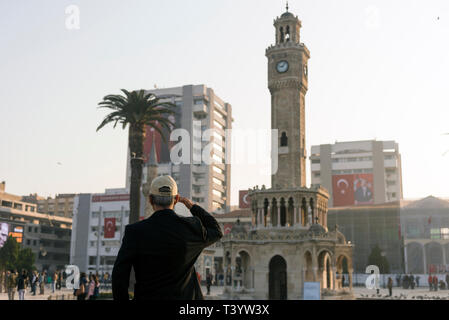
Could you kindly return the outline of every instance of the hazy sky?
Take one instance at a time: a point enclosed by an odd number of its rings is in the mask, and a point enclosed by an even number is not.
[[[127,132],[109,127],[96,134],[95,129],[106,113],[96,106],[105,94],[119,93],[119,88],[134,89],[179,86],[187,84],[205,84],[233,106],[234,128],[270,128],[270,98],[267,86],[267,63],[264,50],[274,42],[273,19],[285,11],[285,2],[272,0],[194,0],[190,1],[120,0],[51,1],[0,0],[0,180],[7,180],[7,192],[18,194],[37,193],[44,196],[73,192],[103,192],[105,188],[123,187],[125,183]],[[449,152],[443,156],[449,148],[449,120],[449,1],[311,0],[290,0],[290,11],[298,15],[303,25],[301,38],[311,52],[309,64],[309,89],[306,99],[306,140],[309,154],[311,145],[341,141],[373,139],[398,141],[402,157],[404,197],[415,198],[431,195],[449,197]],[[232,168],[232,203],[238,203],[237,190],[270,182],[269,172],[261,176],[256,167],[239,165]],[[80,10],[80,30],[66,29],[66,8],[76,4]]]

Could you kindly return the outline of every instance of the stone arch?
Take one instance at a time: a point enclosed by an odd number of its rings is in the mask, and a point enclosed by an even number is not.
[[[264,200],[263,207],[263,226],[267,226],[268,224],[268,215],[269,205],[269,201],[266,197]]]
[[[295,221],[295,216],[294,218],[295,213],[294,206],[294,199],[291,197],[290,196],[287,202],[287,225],[289,226],[293,226]]]
[[[422,245],[416,242],[411,242],[406,245],[407,257],[407,262],[406,260],[408,272],[411,273],[423,274],[424,272],[424,261],[423,259],[424,249]]]
[[[269,300],[287,300],[287,263],[285,259],[280,255],[275,255],[270,259],[269,266]]]
[[[305,226],[307,225],[308,221],[308,215],[307,204],[307,200],[304,198],[302,198],[301,205],[301,217],[302,225]]]
[[[272,199],[271,212],[271,216],[270,218],[272,226],[277,226],[278,222],[277,216],[277,212],[278,204],[276,198],[274,198]]]
[[[282,226],[286,226],[287,220],[287,205],[285,199],[282,197],[280,200],[280,225]]]
[[[304,254],[304,262],[303,266],[304,270],[304,281],[306,282],[310,282],[314,281],[313,272],[313,264],[312,253],[308,250],[306,250]]]
[[[251,263],[252,261],[251,256],[247,250],[245,249],[239,249],[237,254],[240,258],[241,268],[241,278],[242,282],[241,284],[243,288],[249,289],[253,288],[253,269]]]
[[[317,256],[318,256],[318,277],[320,281],[322,290],[323,289],[333,289],[333,284],[334,280],[332,258],[332,254],[329,250],[325,249],[321,249],[323,250],[320,250]]]
[[[309,200],[311,216],[311,220],[310,222],[311,224],[315,224],[316,223],[315,218],[316,212],[314,200],[315,199],[311,198]]]
[[[343,254],[340,254],[335,261],[336,261],[336,277],[335,281],[336,285],[336,289],[339,289],[343,287],[347,283],[348,279],[347,277],[349,273],[349,271],[352,267],[350,259],[347,255]]]

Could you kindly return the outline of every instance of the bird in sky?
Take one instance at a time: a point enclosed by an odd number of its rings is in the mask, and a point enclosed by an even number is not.
[[[58,165],[62,165],[62,163],[61,162],[57,162]]]

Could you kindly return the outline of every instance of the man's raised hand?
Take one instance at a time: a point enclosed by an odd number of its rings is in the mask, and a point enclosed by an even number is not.
[[[192,209],[193,203],[190,199],[184,197],[180,197],[179,200],[179,202],[183,203],[190,211],[191,207]]]

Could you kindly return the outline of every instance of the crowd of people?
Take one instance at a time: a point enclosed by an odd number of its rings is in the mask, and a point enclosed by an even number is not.
[[[61,290],[62,284],[63,272],[58,270],[49,274],[45,270],[40,273],[36,270],[29,272],[23,269],[20,273],[16,270],[8,270],[6,271],[0,272],[0,292],[7,292],[9,300],[14,300],[17,291],[19,300],[25,300],[25,293],[29,290],[30,294],[34,296],[37,294],[41,295],[45,295],[45,288],[49,287],[53,293],[57,290]],[[39,288],[39,294],[37,292]]]
[[[28,293],[33,296],[45,294],[46,289],[51,290],[51,293],[61,290],[65,284],[66,275],[64,271],[58,270],[50,273],[45,270],[41,272],[35,270],[31,272],[23,269],[20,273],[16,270],[7,270],[0,273],[0,293],[6,292],[9,300],[16,300],[16,292],[19,300],[25,300],[25,294]],[[98,298],[101,286],[106,289],[111,286],[110,276],[108,272],[100,275],[90,273],[88,278],[85,273],[81,273],[79,286],[81,290],[74,290],[74,294],[78,300],[94,300]]]
[[[397,287],[401,287],[404,289],[413,289],[420,286],[420,276],[415,276],[412,274],[408,274],[410,275],[404,274],[406,275],[397,275],[396,278]],[[449,289],[449,273],[446,273],[444,280],[440,280],[437,275],[429,274],[428,279],[428,286],[430,291],[435,291]],[[393,280],[390,276],[387,283],[387,287],[389,291],[389,295],[392,296]]]

